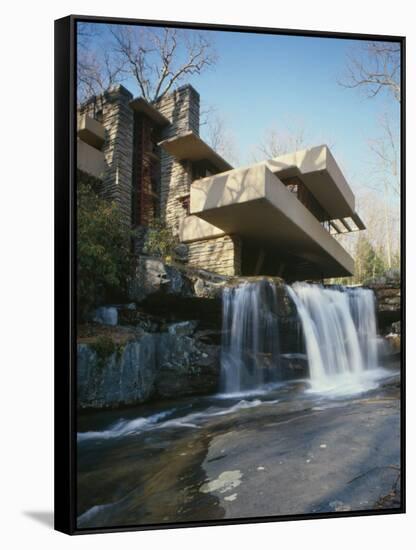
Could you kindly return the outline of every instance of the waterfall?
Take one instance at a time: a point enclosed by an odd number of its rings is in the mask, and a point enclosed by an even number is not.
[[[308,359],[311,388],[316,391],[336,391],[338,387],[348,387],[352,390],[366,389],[362,381],[366,379],[366,371],[371,371],[377,368],[377,337],[374,296],[371,290],[360,288],[325,287],[303,283],[296,283],[291,287],[286,288],[295,303],[302,326]]]
[[[221,388],[224,393],[237,393],[261,389],[266,384],[276,382],[279,378],[279,341],[276,286],[273,282],[265,279],[254,282],[246,282],[236,287],[225,288],[223,292],[223,335],[221,357]]]
[[[375,311],[376,308],[374,292],[368,289],[356,287],[347,289],[350,301],[350,305],[355,326],[356,326],[363,356],[364,365],[369,369],[373,369],[378,367],[377,339],[377,325]]]
[[[364,383],[378,367],[377,352],[377,338],[374,293],[365,288],[325,287],[316,284],[296,283],[286,287],[286,291],[296,307],[302,330],[309,368],[311,390],[321,392],[335,392],[341,388],[354,392],[370,387]],[[280,379],[279,344],[279,316],[276,286],[272,280],[264,279],[251,282],[244,282],[238,286],[225,288],[223,292],[223,334],[221,358],[221,388],[224,393],[237,393],[260,389]]]

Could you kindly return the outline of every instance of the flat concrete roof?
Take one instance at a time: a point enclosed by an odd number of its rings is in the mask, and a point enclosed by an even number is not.
[[[154,122],[159,126],[165,126],[170,124],[170,120],[163,115],[155,108],[148,102],[142,97],[138,97],[129,102],[132,109],[147,116]]]
[[[354,262],[352,258],[311,213],[284,185],[264,162],[251,167],[235,170],[194,181],[191,187],[190,213],[197,216],[228,234],[233,234],[270,245],[278,253],[285,254],[289,253],[316,265],[319,276],[326,277],[348,276],[354,273]]]
[[[158,144],[164,148],[167,152],[179,160],[201,161],[206,160],[212,164],[221,172],[231,170],[233,167],[198,136],[193,131],[189,131],[163,141]]]
[[[324,144],[315,147],[276,157],[263,162],[267,167],[281,179],[292,176],[298,176],[305,185],[331,217],[333,219],[337,219],[352,216],[355,211],[355,199],[352,191],[328,147]]]

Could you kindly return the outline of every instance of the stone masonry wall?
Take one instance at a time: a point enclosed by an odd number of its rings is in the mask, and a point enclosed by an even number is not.
[[[190,163],[186,161],[178,161],[161,148],[161,177],[159,193],[160,201],[160,217],[171,229],[174,235],[178,235],[180,223],[187,213],[181,202],[180,197],[189,193],[192,180],[192,172]],[[190,131],[199,134],[199,95],[192,86],[186,85],[176,90],[155,103],[156,108],[171,121],[171,125],[164,128],[162,132],[162,140]]]
[[[129,105],[132,96],[128,90],[122,86],[118,85],[105,92],[100,96],[94,98],[80,108],[80,113],[95,117],[98,111],[102,111],[102,123],[106,130],[106,138],[102,149],[105,157],[106,169],[103,180],[103,196],[117,203],[127,224],[131,223],[132,170],[133,138],[133,112]]]
[[[237,237],[226,235],[213,239],[205,240],[193,242],[188,245],[188,265],[192,267],[197,267],[224,275],[228,275],[232,276],[241,274],[241,240]]]

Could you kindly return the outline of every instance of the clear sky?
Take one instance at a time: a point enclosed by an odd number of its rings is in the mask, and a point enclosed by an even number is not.
[[[328,143],[352,186],[358,190],[371,176],[368,140],[379,136],[381,132],[377,118],[385,111],[391,113],[398,126],[399,105],[387,92],[370,100],[356,89],[346,89],[336,82],[344,75],[348,51],[359,45],[358,41],[341,39],[267,35],[230,32],[207,31],[212,38],[219,57],[216,65],[202,74],[188,79],[201,95],[201,104],[215,106],[223,117],[234,138],[240,164],[248,164],[253,161],[253,153],[264,137],[266,131],[273,128],[286,130],[288,126],[293,129],[300,125],[305,129],[310,144]],[[128,80],[125,85],[130,88]]]

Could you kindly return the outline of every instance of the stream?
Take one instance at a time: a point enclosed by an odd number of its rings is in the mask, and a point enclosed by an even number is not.
[[[234,397],[221,396],[186,399],[128,409],[121,413],[103,412],[85,415],[79,419],[78,431],[78,528],[195,521],[321,512],[370,509],[397,484],[400,461],[399,433],[400,425],[399,373],[392,369],[375,373],[367,379],[374,388],[357,395],[334,398],[309,392],[307,380],[283,384],[265,393]]]
[[[379,366],[373,294],[367,289],[326,288],[301,282],[287,288],[287,294],[296,308],[301,322],[309,372],[308,378],[282,381],[280,374],[279,317],[277,294],[271,282],[260,281],[224,291],[221,393],[206,397],[181,398],[118,410],[81,414],[77,420],[77,528],[116,527],[227,519],[237,519],[391,508],[400,506],[400,365]]]

